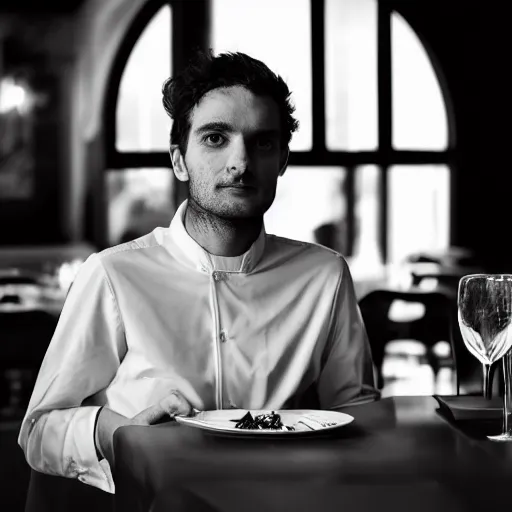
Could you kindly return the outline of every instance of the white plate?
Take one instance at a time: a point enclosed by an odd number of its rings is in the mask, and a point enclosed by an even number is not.
[[[275,410],[274,412],[280,415],[282,423],[286,426],[297,426],[296,430],[291,431],[285,430],[273,430],[243,429],[235,428],[235,420],[239,420],[249,412],[254,418],[260,414],[273,412],[270,410],[225,409],[227,410],[213,410],[200,412],[193,417],[185,417],[177,416],[175,420],[180,423],[217,433],[233,435],[250,436],[292,436],[322,433],[344,426],[352,422],[354,418],[347,414],[335,411],[313,410],[306,409],[302,410]],[[310,428],[302,423],[305,418]]]

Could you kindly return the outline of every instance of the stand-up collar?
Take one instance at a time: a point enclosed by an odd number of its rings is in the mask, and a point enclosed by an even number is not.
[[[197,243],[187,232],[184,223],[184,219],[188,201],[186,199],[178,208],[167,232],[166,240],[165,244],[175,257],[188,266],[192,266],[201,272],[217,270],[248,273],[252,271],[262,257],[265,246],[265,232],[264,225],[257,239],[245,253],[239,256],[230,257],[218,256],[210,254]]]

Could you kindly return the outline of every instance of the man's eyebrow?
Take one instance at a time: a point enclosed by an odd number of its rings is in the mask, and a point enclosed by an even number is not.
[[[194,132],[199,134],[211,131],[231,132],[235,131],[233,127],[227,123],[223,122],[210,122],[205,124],[198,127]]]
[[[218,121],[214,121],[202,125],[195,129],[195,133],[202,134],[207,132],[216,131],[230,133],[234,132],[235,130],[233,126],[225,122]],[[256,131],[251,135],[256,136],[276,136],[276,137],[280,135],[280,129],[262,129]]]

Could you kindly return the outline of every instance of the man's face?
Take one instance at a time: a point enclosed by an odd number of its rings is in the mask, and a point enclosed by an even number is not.
[[[226,219],[260,217],[268,210],[274,200],[279,173],[286,160],[288,148],[282,148],[280,142],[280,122],[277,104],[270,97],[258,96],[241,86],[213,89],[206,93],[191,113],[191,124],[186,155],[181,161],[186,173],[176,174],[179,180],[189,179],[189,198],[209,213]]]

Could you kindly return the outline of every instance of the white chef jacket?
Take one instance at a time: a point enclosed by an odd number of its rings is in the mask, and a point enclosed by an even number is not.
[[[189,236],[183,223],[187,201],[183,202],[168,228],[157,228],[146,236],[93,254],[82,265],[70,289],[55,332],[40,369],[18,439],[30,466],[40,472],[74,478],[109,492],[115,491],[108,461],[97,458],[94,440],[94,423],[102,404],[130,418],[164,397],[177,388],[196,409],[204,410],[234,407],[245,409],[275,409],[307,407],[313,389],[317,400],[316,406],[326,409],[379,397],[374,387],[370,351],[347,264],[340,254],[321,246],[266,234],[264,229],[247,252],[234,258],[210,255]]]

